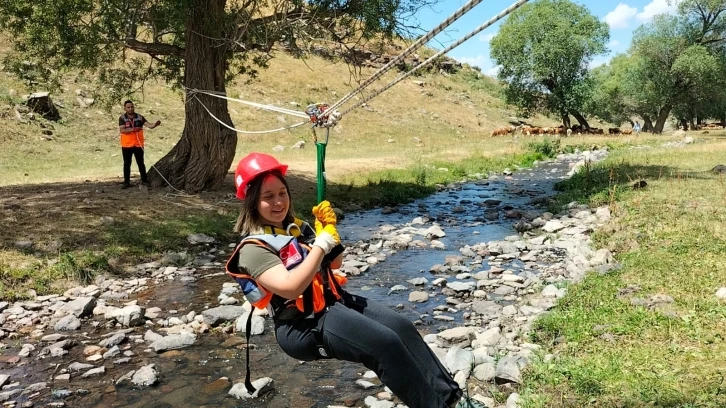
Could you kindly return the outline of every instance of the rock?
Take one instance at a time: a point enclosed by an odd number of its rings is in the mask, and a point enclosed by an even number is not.
[[[20,394],[22,391],[22,389],[14,389],[12,390],[0,392],[0,402],[4,402],[9,400]]]
[[[726,166],[722,164],[720,164],[711,169],[711,172],[714,174],[722,174],[726,173]]]
[[[551,284],[545,287],[541,293],[542,297],[557,297],[559,291],[557,287]]]
[[[452,346],[447,353],[444,360],[445,365],[453,375],[461,371],[463,371],[467,377],[470,373],[474,359],[473,353],[470,351],[462,349],[458,346]]]
[[[596,251],[590,260],[590,264],[594,267],[602,265],[614,263],[614,259],[611,252],[607,249],[603,248]]]
[[[158,380],[158,373],[155,367],[155,364],[151,364],[142,367],[134,373],[131,380],[133,384],[140,386],[151,386],[155,384]]]
[[[81,322],[75,315],[71,314],[61,318],[54,326],[55,331],[71,331],[76,330],[81,327]]]
[[[81,297],[67,303],[60,308],[56,313],[61,315],[72,314],[77,317],[81,318],[92,315],[93,310],[96,306],[97,302],[96,298],[92,297]]]
[[[106,321],[114,319],[124,327],[142,326],[145,321],[144,317],[145,313],[145,309],[137,305],[132,305],[121,308],[117,308],[107,309],[105,316]]]
[[[80,376],[83,378],[85,378],[97,375],[104,374],[105,372],[105,366],[101,366],[89,370]]]
[[[281,152],[285,150],[285,147],[281,145],[277,145],[271,149],[276,152]]]
[[[238,399],[247,399],[256,398],[274,388],[274,383],[272,379],[268,377],[264,377],[254,381],[252,381],[252,385],[256,390],[254,393],[250,393],[245,387],[244,383],[235,383],[228,393],[228,394]]]
[[[361,379],[360,379],[356,381],[356,385],[366,390],[377,387],[377,385],[368,381]]]
[[[102,225],[113,225],[115,221],[113,217],[107,216],[103,216],[99,218]]]
[[[77,362],[73,362],[68,366],[68,370],[72,372],[74,372],[86,370],[94,367],[94,365],[90,364],[81,363]]]
[[[35,350],[34,346],[30,344],[23,344],[22,348],[18,354],[19,357],[29,357],[30,353]]]
[[[416,291],[409,293],[409,302],[416,303],[421,303],[425,302],[429,300],[429,294],[426,292]]]
[[[1,374],[0,375],[0,389],[9,381],[10,377],[9,375]]]
[[[126,334],[122,332],[118,333],[116,333],[103,340],[99,343],[100,346],[106,348],[115,346],[122,343],[126,338]]]
[[[388,295],[391,295],[392,293],[403,292],[408,290],[408,287],[401,285],[396,285],[392,287],[391,287],[388,292]]]
[[[221,307],[211,308],[203,311],[202,314],[204,322],[211,326],[215,326],[226,321],[234,321],[246,311],[243,306],[219,306]]]
[[[369,396],[364,399],[364,404],[369,408],[392,408],[396,405],[393,402],[384,400],[380,400],[373,396]]]
[[[498,326],[487,330],[481,333],[476,333],[476,343],[478,347],[494,347],[499,344],[502,338],[501,334],[501,330]]]
[[[190,244],[194,245],[201,244],[210,244],[215,242],[215,238],[200,233],[198,234],[191,234],[187,236],[187,240]]]
[[[148,330],[144,335],[144,341],[151,343],[152,343],[163,338],[163,336],[154,332],[150,330]]]
[[[694,143],[694,138],[689,136],[688,136],[684,138],[683,141],[684,144],[690,144]]]
[[[494,302],[490,301],[475,300],[472,304],[472,308],[476,313],[486,317],[497,317],[500,315],[503,308],[502,306]]]
[[[48,388],[47,383],[45,382],[40,382],[38,383],[32,384],[28,386],[23,390],[22,394],[29,394],[37,392],[45,389]]]
[[[292,146],[290,147],[293,149],[302,149],[304,148],[306,143],[305,142],[304,140],[301,140],[297,142]]]
[[[23,240],[19,240],[14,243],[15,247],[21,250],[28,250],[33,247],[33,242],[31,241]]]
[[[495,372],[496,370],[493,362],[486,362],[476,366],[473,371],[474,377],[483,382],[487,382],[492,381],[495,377]]]
[[[37,92],[28,96],[28,100],[24,104],[34,112],[39,114],[49,121],[58,121],[61,117],[50,96],[49,92]]]
[[[426,278],[422,277],[417,277],[419,278],[415,278],[407,280],[407,282],[415,286],[427,285],[428,281]]]
[[[716,296],[721,299],[726,299],[726,287],[722,287],[716,292]]]
[[[150,346],[155,352],[159,353],[168,350],[180,349],[186,347],[193,345],[196,340],[196,335],[187,331],[183,331],[180,333],[163,337],[153,342]]]
[[[426,233],[426,237],[429,238],[441,238],[446,236],[445,232],[441,229],[441,227],[437,225],[434,225],[427,229]]]
[[[116,345],[103,354],[103,359],[109,359],[117,356],[121,354],[119,347]]]
[[[438,240],[432,240],[430,244],[431,249],[446,250],[446,245],[442,242]]]
[[[521,375],[517,357],[505,356],[499,360],[496,367],[495,378],[497,384],[510,383],[521,383]]]
[[[475,329],[470,327],[458,327],[446,330],[445,330],[437,334],[437,338],[446,346],[459,345],[462,347],[468,346],[474,337]]]
[[[546,232],[553,233],[561,230],[565,228],[565,226],[561,221],[557,220],[550,220],[541,228]]]
[[[446,287],[453,290],[457,292],[464,292],[473,291],[476,287],[476,283],[474,282],[467,282],[455,281],[446,284]]]
[[[260,335],[264,333],[265,327],[265,320],[262,316],[257,316],[253,314],[252,318],[251,327],[251,335]],[[246,324],[250,313],[245,313],[237,318],[235,322],[235,332],[240,333],[246,333]]]
[[[519,408],[519,403],[520,397],[518,393],[511,393],[507,399],[506,404],[506,408]]]

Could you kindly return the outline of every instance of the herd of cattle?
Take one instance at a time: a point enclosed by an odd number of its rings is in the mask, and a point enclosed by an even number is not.
[[[491,132],[491,136],[501,136],[510,134],[535,135],[563,135],[570,136],[574,134],[579,135],[589,134],[594,135],[603,135],[607,133],[609,135],[630,135],[635,131],[631,128],[624,129],[616,128],[612,128],[604,129],[591,127],[589,130],[577,124],[568,129],[562,125],[555,127],[536,127],[525,125],[500,127]],[[694,130],[699,130],[703,129],[712,130],[725,129],[720,123],[708,123],[695,126]]]
[[[591,127],[589,130],[579,125],[574,125],[570,128],[566,128],[562,125],[555,127],[534,127],[526,125],[521,125],[519,126],[507,126],[493,130],[491,136],[499,136],[511,134],[536,135],[563,135],[570,136],[574,134],[577,135],[589,134],[596,135],[605,135],[606,129]],[[633,133],[632,129],[609,128],[607,130],[607,134],[614,135],[624,134],[629,135]]]

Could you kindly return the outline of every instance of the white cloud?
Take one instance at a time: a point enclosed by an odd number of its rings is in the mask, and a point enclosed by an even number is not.
[[[499,72],[501,67],[500,66],[496,66],[484,71],[485,75],[487,75],[491,77],[497,77],[498,73]]]
[[[682,0],[677,0],[669,2],[668,0],[653,0],[644,7],[642,12],[638,13],[636,17],[642,22],[645,22],[650,20],[655,16],[659,14],[674,14],[677,10],[678,4]]]
[[[628,27],[629,20],[636,16],[637,12],[638,12],[637,8],[629,6],[623,3],[619,3],[614,10],[610,12],[605,16],[604,21],[613,29],[623,29]],[[653,0],[655,2],[660,0]],[[664,2],[667,0],[662,0]]]
[[[611,40],[608,44],[608,48],[611,49],[612,49],[616,48],[620,46],[620,42],[616,40]]]
[[[490,33],[486,34],[481,34],[479,37],[479,41],[488,43],[489,42],[496,36],[496,33]]]
[[[456,57],[456,59],[462,63],[464,63],[481,68],[485,66],[492,65],[488,57],[484,55],[478,55],[474,57]]]

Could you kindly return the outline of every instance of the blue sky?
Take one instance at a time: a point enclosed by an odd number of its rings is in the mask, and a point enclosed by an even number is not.
[[[608,62],[614,55],[626,51],[630,44],[634,29],[650,20],[657,14],[675,12],[676,6],[668,4],[669,0],[575,0],[576,3],[584,5],[596,16],[610,25],[610,54],[596,57],[591,65],[595,66]],[[485,0],[475,8],[434,39],[429,45],[441,49],[467,34],[512,4],[516,0]],[[503,19],[499,22],[450,52],[449,56],[461,61],[480,67],[485,74],[496,75],[496,69],[489,56],[489,40],[496,34]],[[441,0],[438,4],[417,14],[415,18],[423,29],[430,30],[462,6],[468,0]]]

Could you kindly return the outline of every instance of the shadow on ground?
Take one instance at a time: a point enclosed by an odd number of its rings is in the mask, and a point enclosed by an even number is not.
[[[144,191],[137,186],[122,191],[120,183],[113,181],[8,186],[0,188],[0,250],[17,250],[41,258],[57,257],[60,253],[79,250],[103,251],[110,257],[139,261],[161,252],[177,249],[185,245],[187,234],[202,233],[216,237],[222,242],[235,240],[232,228],[240,206],[234,195],[234,184],[230,173],[221,190],[190,195],[159,189]],[[434,189],[412,183],[376,180],[362,186],[332,184],[328,186],[328,198],[336,205],[346,209],[393,205],[430,194]],[[292,173],[288,177],[297,214],[302,218],[310,218],[310,208],[315,204],[316,184],[314,179]],[[23,249],[22,241],[32,242],[32,246]]]

